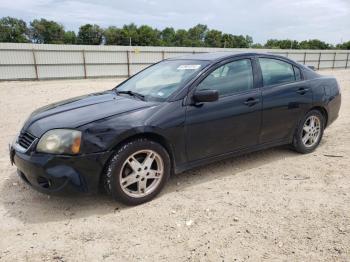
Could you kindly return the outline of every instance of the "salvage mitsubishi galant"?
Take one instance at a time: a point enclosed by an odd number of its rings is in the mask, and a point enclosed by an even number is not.
[[[311,153],[320,143],[325,128],[337,118],[341,102],[340,89],[335,78],[320,75],[309,68],[284,57],[269,54],[220,52],[193,55],[165,60],[149,67],[108,91],[82,96],[46,106],[34,111],[26,121],[18,136],[10,147],[10,161],[17,166],[19,176],[36,190],[49,193],[69,188],[92,193],[102,187],[115,199],[130,205],[140,204],[154,198],[161,190],[172,173],[179,173],[192,168],[236,155],[279,145],[288,144],[300,153]]]

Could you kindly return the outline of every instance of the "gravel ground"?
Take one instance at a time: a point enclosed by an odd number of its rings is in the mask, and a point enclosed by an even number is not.
[[[23,120],[37,107],[66,98],[111,88],[120,80],[113,79],[44,81],[36,82],[0,82],[0,89],[0,176],[0,261],[136,261],[292,261],[349,261],[350,255],[350,71],[321,71],[336,76],[342,88],[343,102],[339,119],[327,129],[320,147],[313,153],[306,155],[297,154],[283,147],[266,150],[223,161],[172,177],[165,189],[155,200],[137,207],[125,207],[103,195],[88,196],[82,195],[50,197],[32,190],[16,176],[14,167],[9,164],[7,145],[19,129]]]

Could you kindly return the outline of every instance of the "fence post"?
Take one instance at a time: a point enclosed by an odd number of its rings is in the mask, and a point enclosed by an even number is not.
[[[84,78],[87,79],[87,74],[86,65],[85,50],[84,48],[82,51],[83,60],[84,74]]]
[[[350,54],[348,51],[347,56],[345,68],[346,69],[347,69],[349,60],[349,54]]]
[[[305,51],[304,54],[304,59],[303,64],[306,65],[306,57],[307,53]]]
[[[37,63],[36,58],[35,50],[33,48],[32,51],[34,65],[36,78],[36,80],[39,80],[38,71]]]
[[[321,55],[322,54],[320,51],[319,55],[318,64],[318,71],[320,69]]]
[[[130,73],[130,51],[126,51],[127,57],[127,66],[128,76],[129,78],[131,74]]]
[[[332,69],[336,68],[335,67],[336,53],[337,52],[334,53],[333,62]]]
[[[162,60],[166,59],[165,58],[165,52],[166,51],[162,50]]]

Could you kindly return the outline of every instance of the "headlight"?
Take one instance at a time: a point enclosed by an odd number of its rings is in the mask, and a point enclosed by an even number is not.
[[[78,154],[80,150],[81,140],[81,133],[80,131],[65,129],[55,129],[47,132],[42,136],[36,148],[37,151],[40,152],[56,154]]]

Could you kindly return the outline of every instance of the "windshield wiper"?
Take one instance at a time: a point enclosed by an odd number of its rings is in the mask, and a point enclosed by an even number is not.
[[[116,93],[119,94],[125,94],[139,98],[139,99],[144,101],[145,100],[145,96],[136,92],[130,91],[132,90],[124,91],[120,91],[116,90]]]

